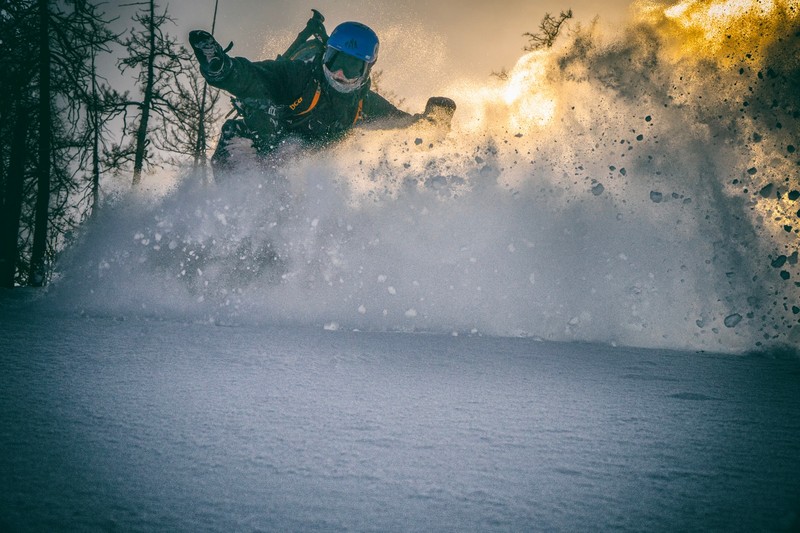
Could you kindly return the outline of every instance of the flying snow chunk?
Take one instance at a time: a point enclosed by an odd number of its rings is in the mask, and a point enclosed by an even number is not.
[[[781,255],[771,262],[771,266],[774,268],[778,268],[782,267],[786,263],[788,258],[784,255]]]
[[[364,305],[360,305],[358,309],[358,312],[363,315],[366,314],[366,308]]]
[[[417,312],[415,309],[411,308],[412,309],[408,309],[405,313],[405,316],[409,318],[414,318],[417,316]]]
[[[324,326],[324,330],[329,331],[338,331],[340,327],[338,323],[334,321],[332,322],[326,323]]]
[[[729,328],[733,328],[737,326],[740,322],[742,320],[742,316],[737,313],[729,315],[724,319],[724,325]]]

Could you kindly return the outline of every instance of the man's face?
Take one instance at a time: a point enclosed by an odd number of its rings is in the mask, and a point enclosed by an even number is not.
[[[365,62],[355,57],[341,52],[337,51],[332,54],[326,65],[336,80],[344,82],[356,80],[362,77],[365,72],[367,66]]]

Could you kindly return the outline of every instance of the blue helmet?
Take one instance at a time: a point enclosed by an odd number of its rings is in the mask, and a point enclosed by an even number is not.
[[[323,59],[323,71],[330,85],[339,92],[348,93],[356,90],[365,84],[369,76],[370,69],[377,59],[379,44],[378,38],[374,31],[365,25],[357,22],[344,22],[335,28],[328,39],[327,46]]]
[[[371,65],[377,60],[379,45],[379,41],[377,36],[374,31],[365,25],[357,22],[344,22],[336,27],[329,37],[327,44],[328,47],[353,56]]]

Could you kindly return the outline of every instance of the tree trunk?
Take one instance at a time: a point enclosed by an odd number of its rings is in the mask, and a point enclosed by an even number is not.
[[[39,24],[40,58],[39,71],[39,137],[38,164],[36,173],[37,181],[37,192],[34,223],[34,228],[29,277],[29,285],[36,287],[43,286],[46,280],[46,272],[45,257],[47,245],[51,176],[51,146],[52,124],[50,95],[51,89],[49,18],[49,0],[39,0],[40,19]]]
[[[100,156],[100,148],[101,128],[99,116],[100,110],[95,61],[96,55],[96,51],[93,46],[91,60],[92,91],[91,100],[91,123],[93,136],[92,143],[92,176],[91,187],[92,195],[91,216],[94,217],[99,207]]]
[[[3,210],[0,229],[0,287],[13,288],[15,284],[19,241],[20,218],[22,209],[27,148],[26,144],[28,127],[30,119],[27,108],[20,102],[16,110],[16,116],[10,150],[8,172],[6,176]]]
[[[134,162],[133,184],[134,188],[140,184],[147,141],[147,136],[149,117],[151,110],[155,80],[156,39],[155,16],[155,7],[154,0],[150,0],[149,37],[150,48],[148,58],[146,80],[142,105],[140,121],[137,131]]]
[[[194,160],[194,167],[195,173],[200,168],[202,182],[207,184],[207,167],[206,152],[207,148],[206,131],[206,110],[207,86],[204,81],[199,111],[197,138]]]

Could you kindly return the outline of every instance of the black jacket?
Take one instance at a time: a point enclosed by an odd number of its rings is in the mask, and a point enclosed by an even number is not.
[[[309,141],[325,141],[337,138],[356,124],[384,118],[392,118],[407,124],[414,120],[412,115],[404,112],[370,89],[369,81],[359,90],[346,94],[340,93],[331,88],[325,79],[320,60],[309,63],[300,61],[270,60],[255,62],[236,56],[219,76],[207,78],[211,85],[227,91],[243,104],[245,121],[254,131],[273,129],[271,133],[296,134]],[[248,116],[247,110],[260,109],[261,113],[255,112]]]

